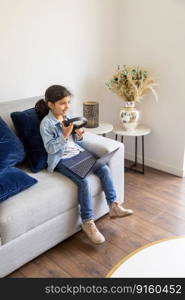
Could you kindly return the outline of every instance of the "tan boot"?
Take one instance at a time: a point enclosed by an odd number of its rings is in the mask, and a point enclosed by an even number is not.
[[[122,217],[127,216],[133,214],[133,211],[130,209],[126,209],[121,206],[118,202],[113,202],[110,206],[110,208],[109,213],[110,217]]]
[[[84,232],[85,232],[88,237],[90,241],[96,244],[100,244],[104,242],[105,240],[104,236],[100,233],[95,224],[93,220],[89,220],[85,221],[82,225],[82,228]]]

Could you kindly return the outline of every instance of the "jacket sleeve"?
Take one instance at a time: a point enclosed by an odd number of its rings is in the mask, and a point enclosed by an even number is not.
[[[83,137],[79,138],[77,134],[76,133],[72,133],[73,141],[76,142],[84,140],[83,139]],[[69,114],[68,113],[67,118],[71,119],[73,117]]]
[[[46,127],[41,121],[40,129],[40,133],[43,140],[44,146],[46,150],[49,154],[53,154],[57,152],[62,149],[62,148],[67,142],[67,141],[64,137],[62,133],[61,132],[61,136],[57,137],[55,135],[54,131],[50,128]]]

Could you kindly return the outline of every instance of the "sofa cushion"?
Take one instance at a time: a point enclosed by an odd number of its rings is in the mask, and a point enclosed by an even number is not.
[[[7,125],[0,116],[0,169],[4,168],[8,166],[14,166],[18,163],[23,161],[25,157],[25,153],[23,145],[19,139],[15,134]]]
[[[49,173],[47,170],[43,170],[38,173],[34,174],[34,176],[39,182],[31,188],[26,190],[22,193],[16,195],[0,203],[0,234],[3,244],[46,222],[55,217],[77,206],[78,204],[78,189],[76,184],[68,178],[58,172]],[[106,201],[98,201],[94,202],[95,196],[100,200],[99,194],[103,192],[101,187],[101,183],[99,178],[92,173],[89,177],[90,186],[93,186],[92,191],[93,203],[98,210],[103,205],[107,205]],[[26,171],[28,175],[33,174],[25,166],[22,170]]]
[[[32,172],[35,173],[47,167],[47,153],[44,147],[44,146],[41,135],[40,134],[40,121],[36,112],[34,108],[30,108],[32,109],[28,109],[21,112],[15,112],[11,113],[11,117],[13,121],[15,127],[20,138],[24,145],[29,166]]]
[[[32,177],[28,175],[23,171],[17,168],[13,167],[8,167],[6,168],[5,168],[0,171],[0,202],[5,200],[10,197],[30,187],[36,183],[38,181]]]

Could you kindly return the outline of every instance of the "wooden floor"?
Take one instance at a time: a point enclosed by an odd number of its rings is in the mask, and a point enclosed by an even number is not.
[[[125,207],[134,209],[134,215],[117,219],[110,219],[108,214],[96,222],[97,226],[104,235],[107,241],[104,244],[97,246],[92,245],[81,231],[58,245],[25,265],[7,277],[100,277],[104,277],[119,260],[134,250],[148,243],[162,239],[185,234],[185,179],[173,176],[150,168],[146,168],[146,173],[143,175],[129,171],[125,173]]]

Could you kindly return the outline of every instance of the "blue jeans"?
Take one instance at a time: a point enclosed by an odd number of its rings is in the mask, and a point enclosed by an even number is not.
[[[57,171],[71,179],[73,182],[77,184],[78,188],[78,198],[80,205],[80,212],[82,220],[82,221],[92,219],[94,219],[94,216],[92,202],[92,198],[89,183],[88,176],[82,179],[77,175],[72,172],[66,167],[64,166],[62,162],[65,159],[61,159],[55,169],[55,171]],[[93,173],[98,176],[100,179],[103,191],[104,191],[108,206],[116,200],[116,192],[114,186],[110,169],[108,165],[104,164]],[[71,158],[66,158],[69,159]]]

